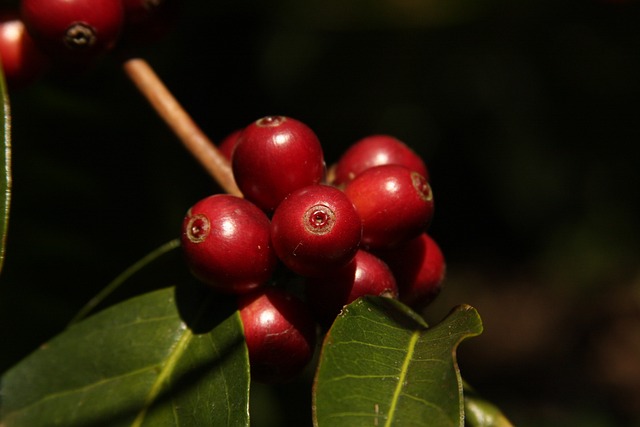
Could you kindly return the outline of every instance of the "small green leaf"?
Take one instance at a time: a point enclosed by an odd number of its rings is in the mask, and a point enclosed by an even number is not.
[[[481,333],[482,325],[478,313],[471,306],[460,306],[439,324],[429,328],[419,316],[397,301],[378,297],[367,297],[358,300],[345,308],[325,337],[314,387],[314,422],[317,427],[400,426],[404,427],[419,426],[462,426],[464,421],[462,384],[455,356],[457,346],[464,339]]]
[[[4,75],[0,66],[0,132],[2,141],[0,147],[0,272],[4,266],[6,239],[8,227],[11,192],[11,144],[10,107]]]
[[[464,390],[465,396],[464,400],[465,404],[465,425],[469,427],[513,427],[513,425],[497,406],[481,397],[465,383]]]
[[[6,373],[0,381],[0,423],[1,427],[40,426],[88,427],[93,426],[248,426],[249,370],[247,352],[238,313],[222,310],[218,298],[209,293],[197,293],[177,287],[165,289],[134,298],[99,313],[71,327],[36,351]]]

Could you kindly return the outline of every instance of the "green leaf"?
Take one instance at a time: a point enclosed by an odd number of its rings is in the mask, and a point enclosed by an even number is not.
[[[465,395],[464,399],[465,411],[465,425],[469,427],[513,427],[513,425],[496,405],[479,396],[473,389],[464,383],[464,389]]]
[[[40,426],[86,427],[93,426],[248,426],[249,372],[248,358],[238,311],[225,311],[223,298],[199,291],[178,287],[165,289],[134,298],[99,313],[69,328],[36,351],[6,373],[0,381],[0,423],[1,427]]]
[[[133,276],[141,270],[150,266],[155,262],[159,261],[162,256],[179,247],[180,247],[180,240],[176,238],[160,246],[136,262],[120,274],[104,288],[83,307],[70,322],[70,325],[77,323],[83,319],[108,297],[124,284]]]
[[[0,66],[0,132],[1,136],[0,149],[0,270],[1,272],[4,264],[6,240],[8,225],[10,205],[11,187],[11,156],[10,107],[4,75]]]
[[[325,337],[314,387],[314,424],[319,427],[398,426],[462,426],[464,419],[462,383],[455,356],[457,346],[464,339],[481,333],[482,325],[478,313],[471,306],[459,306],[437,326],[429,328],[423,320],[408,308],[394,300],[377,297],[368,297],[357,300],[345,308]]]

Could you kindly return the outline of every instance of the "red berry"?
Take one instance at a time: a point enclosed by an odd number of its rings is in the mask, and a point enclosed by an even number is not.
[[[393,246],[416,237],[425,231],[432,218],[434,205],[432,192],[429,184],[423,176],[400,165],[383,165],[367,169],[346,185],[344,192],[354,204],[363,222],[363,244],[369,248],[378,249]]]
[[[304,187],[293,192],[281,202],[274,212],[271,223],[271,239],[276,254],[289,269],[302,276],[316,276],[326,274],[347,264],[356,255],[362,236],[362,223],[353,205],[343,192],[336,188],[320,184]]]
[[[282,116],[267,116],[256,121],[245,128],[239,137],[232,159],[232,166],[235,179],[244,196],[265,211],[273,211],[284,198],[296,189],[320,182],[324,175],[324,162],[322,149],[319,140],[313,131],[304,124],[294,119]]]
[[[188,212],[183,221],[181,239],[187,263],[194,275],[213,288],[228,293],[245,293],[261,286],[270,279],[278,260],[270,245],[270,223],[264,212],[246,200],[231,195],[219,194],[205,198],[194,205]]]
[[[122,36],[125,42],[152,42],[166,35],[171,29],[178,14],[180,4],[180,0],[122,0],[124,9],[125,23],[124,31]]]
[[[0,57],[2,61],[3,72],[9,88],[18,88],[25,87],[34,82],[45,73],[49,65],[49,60],[35,45],[29,34],[28,34],[22,21],[16,16],[7,17],[0,22]]]
[[[116,43],[123,27],[124,19],[122,0],[21,0],[21,16],[29,32],[37,43],[48,53],[57,57],[83,59],[91,58],[112,48]]]
[[[218,148],[223,155],[231,162],[233,152],[238,141],[238,138],[242,131],[242,128],[234,131],[229,134],[219,143]]]
[[[406,304],[420,311],[434,300],[440,292],[446,271],[445,259],[439,246],[426,232],[422,235],[392,250],[382,252],[378,254],[389,266],[393,272],[399,287],[399,299]]]
[[[248,351],[252,378],[264,382],[280,382],[289,380],[301,372],[310,361],[313,356],[316,338],[316,324],[308,308],[303,302],[282,289],[270,287],[261,289],[255,292],[239,297],[239,309],[244,329],[245,338]]]
[[[385,296],[396,298],[398,294],[396,281],[389,267],[379,258],[363,250],[359,250],[351,263],[341,269],[337,270],[322,278],[308,279],[307,288],[308,300],[320,322],[324,324],[330,324],[344,306],[354,301],[358,298],[367,295]]]
[[[335,167],[333,185],[342,185],[352,180],[363,171],[372,167],[387,164],[395,164],[404,166],[411,170],[419,173],[428,181],[429,178],[427,168],[423,160],[403,142],[394,137],[387,135],[372,135],[359,140],[347,149],[340,158]]]

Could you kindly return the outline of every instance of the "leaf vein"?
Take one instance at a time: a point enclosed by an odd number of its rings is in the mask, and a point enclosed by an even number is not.
[[[413,357],[414,351],[420,336],[420,331],[414,331],[408,344],[408,349],[401,370],[399,379],[393,395],[387,419],[386,420],[385,427],[390,427],[395,414],[395,410],[397,409],[397,404],[409,369],[409,365]]]
[[[132,424],[132,427],[140,427],[142,424],[150,408],[161,391],[162,387],[173,371],[181,357],[187,348],[190,341],[193,336],[191,330],[185,327],[182,335],[172,351],[169,357],[163,365],[146,398],[143,406]]]

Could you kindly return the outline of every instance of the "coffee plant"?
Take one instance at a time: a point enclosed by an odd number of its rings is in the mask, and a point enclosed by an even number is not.
[[[390,135],[364,135],[333,164],[327,165],[321,140],[311,124],[279,114],[247,118],[246,126],[232,133],[216,148],[143,58],[124,53],[137,43],[157,43],[170,26],[176,1],[110,0],[22,0],[19,8],[5,15],[0,26],[0,52],[3,67],[1,124],[2,130],[0,224],[3,261],[9,222],[11,186],[11,132],[10,95],[50,72],[82,73],[108,55],[118,56],[124,73],[221,189],[194,200],[182,223],[175,223],[175,238],[138,260],[94,297],[64,329],[1,375],[0,383],[0,427],[75,426],[249,426],[252,412],[251,386],[274,387],[293,382],[304,384],[312,402],[310,423],[316,426],[510,426],[509,422],[495,405],[482,399],[462,378],[455,356],[460,343],[483,332],[480,316],[471,305],[456,306],[439,324],[428,325],[421,314],[438,295],[445,279],[445,255],[428,231],[433,218],[437,188],[432,189],[427,165],[407,144]],[[142,293],[104,308],[100,305],[117,290],[130,286],[132,276],[161,267],[167,254],[180,251],[183,266],[192,275],[181,283]]]

